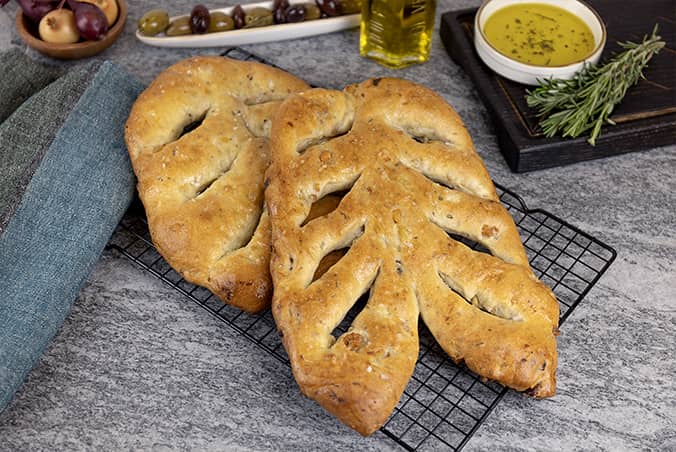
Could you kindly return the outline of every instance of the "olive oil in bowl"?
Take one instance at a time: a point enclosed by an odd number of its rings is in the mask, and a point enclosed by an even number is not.
[[[373,59],[387,67],[400,68],[428,60],[432,37],[435,14],[436,0],[362,0],[362,8],[360,45],[360,54]]]
[[[565,9],[550,4],[540,3],[517,3],[497,10],[487,19],[482,30],[488,43],[501,53],[511,59],[527,64],[539,66],[562,66],[583,60],[595,50],[595,41],[590,27],[580,18]]]
[[[510,80],[527,85],[539,85],[541,81],[549,78],[570,79],[587,64],[595,64],[599,61],[606,42],[606,32],[604,23],[598,13],[582,0],[539,0],[539,2],[519,0],[484,0],[474,19],[474,44],[477,54],[486,65],[498,74]]]

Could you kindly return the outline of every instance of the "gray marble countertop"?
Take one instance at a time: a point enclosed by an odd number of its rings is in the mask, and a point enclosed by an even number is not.
[[[558,395],[540,402],[509,392],[468,443],[465,450],[676,450],[676,356],[674,333],[676,326],[676,145],[527,174],[511,174],[499,151],[495,131],[468,77],[446,54],[436,32],[430,63],[395,72],[358,57],[358,32],[353,30],[307,39],[245,47],[317,85],[336,88],[368,77],[393,75],[408,78],[436,89],[455,107],[464,120],[493,178],[522,195],[529,206],[544,208],[616,248],[617,260],[565,323],[559,340]],[[398,445],[380,432],[363,439],[299,394],[289,369],[114,251],[105,252],[78,298],[67,321],[8,408],[0,416],[0,450],[93,449],[342,450],[398,450]],[[222,49],[169,50],[144,46],[132,36],[139,16],[154,5],[136,0],[129,0],[129,19],[120,41],[96,58],[113,60],[147,83],[163,68],[192,54],[220,53]],[[56,62],[25,48],[14,30],[15,2],[0,10],[0,49],[19,47],[35,59],[53,64],[77,65],[83,62]],[[479,0],[439,0],[438,12],[478,5]],[[194,4],[187,1],[162,2],[172,15],[187,12]],[[207,1],[208,8],[236,3]]]

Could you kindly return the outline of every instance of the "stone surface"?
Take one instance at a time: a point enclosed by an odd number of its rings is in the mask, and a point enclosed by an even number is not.
[[[676,450],[676,363],[674,341],[676,302],[676,146],[672,146],[527,174],[511,174],[499,152],[493,127],[466,74],[448,58],[436,32],[430,63],[392,72],[358,56],[358,32],[354,30],[309,39],[247,46],[252,51],[320,86],[337,87],[373,76],[401,76],[435,88],[459,111],[494,179],[519,193],[530,207],[541,207],[613,246],[619,253],[616,261],[565,323],[559,341],[558,395],[551,399],[538,402],[510,392],[466,445],[466,450]],[[51,449],[109,449],[372,450],[398,449],[397,445],[380,432],[366,439],[347,429],[298,392],[289,369],[119,255],[107,251],[79,297],[68,320],[9,408],[0,415],[0,450]],[[151,4],[129,0],[130,16],[121,40],[96,58],[115,60],[146,83],[168,65],[192,54],[219,54],[223,49],[160,49],[140,44],[133,36],[136,20]],[[24,47],[11,27],[17,4],[0,9],[0,48]],[[478,5],[479,1],[440,0],[437,12]],[[172,15],[188,12],[194,3],[173,0],[164,4]],[[72,67],[84,62],[56,62],[27,49],[31,58]],[[210,8],[235,2],[204,2]]]

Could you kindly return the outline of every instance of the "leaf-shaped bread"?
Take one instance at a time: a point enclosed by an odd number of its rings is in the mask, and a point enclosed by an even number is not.
[[[287,98],[274,120],[271,133],[273,162],[269,170],[266,197],[271,218],[273,247],[271,270],[274,283],[273,312],[300,389],[349,426],[367,435],[381,426],[396,405],[414,369],[418,353],[418,318],[422,319],[449,356],[484,377],[539,397],[554,395],[557,360],[555,334],[558,322],[558,305],[551,291],[532,274],[513,219],[497,199],[496,191],[458,115],[442,98],[424,87],[399,79],[372,79],[340,91],[315,89]],[[359,298],[368,292],[368,301],[346,333],[336,338],[331,334]],[[310,221],[307,216],[317,202],[336,192],[345,194],[335,209]],[[466,237],[484,246],[490,253],[474,251],[451,235]],[[331,256],[334,264],[326,270],[325,256]],[[335,252],[349,248],[339,259]]]
[[[270,225],[263,208],[263,179],[270,160],[268,137],[272,116],[287,94],[308,88],[304,82],[280,70],[256,62],[243,62],[215,56],[189,58],[164,70],[138,98],[126,123],[126,142],[138,183],[138,191],[145,208],[152,239],[161,255],[187,280],[208,288],[224,301],[248,311],[258,311],[268,306],[272,289],[269,273]],[[200,126],[184,134],[184,128],[197,122]]]

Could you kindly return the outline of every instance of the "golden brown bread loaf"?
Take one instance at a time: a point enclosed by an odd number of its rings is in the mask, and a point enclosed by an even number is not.
[[[551,291],[532,274],[513,219],[499,201],[494,187],[461,121],[453,109],[432,91],[404,80],[375,78],[341,91],[314,89],[289,97],[280,107],[271,130],[272,156],[266,199],[271,218],[273,250],[270,270],[274,281],[273,312],[300,389],[357,432],[368,435],[381,426],[395,407],[413,371],[418,355],[418,320],[420,315],[446,353],[482,376],[541,398],[554,395],[557,360],[555,335],[559,316],[558,305]],[[336,338],[331,334],[359,298],[366,293],[369,299],[347,332]],[[307,218],[314,204],[332,193],[347,191],[336,208],[313,220]],[[460,235],[482,244],[491,254],[472,250],[449,235]],[[335,263],[329,268],[324,259],[329,254]]]
[[[267,307],[272,289],[269,274],[269,219],[263,211],[263,178],[270,159],[268,137],[272,116],[283,99],[290,93],[306,89],[304,82],[282,71],[259,63],[238,61],[214,56],[189,58],[163,71],[140,96],[133,107],[126,125],[126,142],[138,181],[138,191],[145,208],[152,240],[161,254],[186,280],[208,288],[225,302],[251,312]],[[195,129],[182,135],[185,127],[197,121],[202,123]]]

